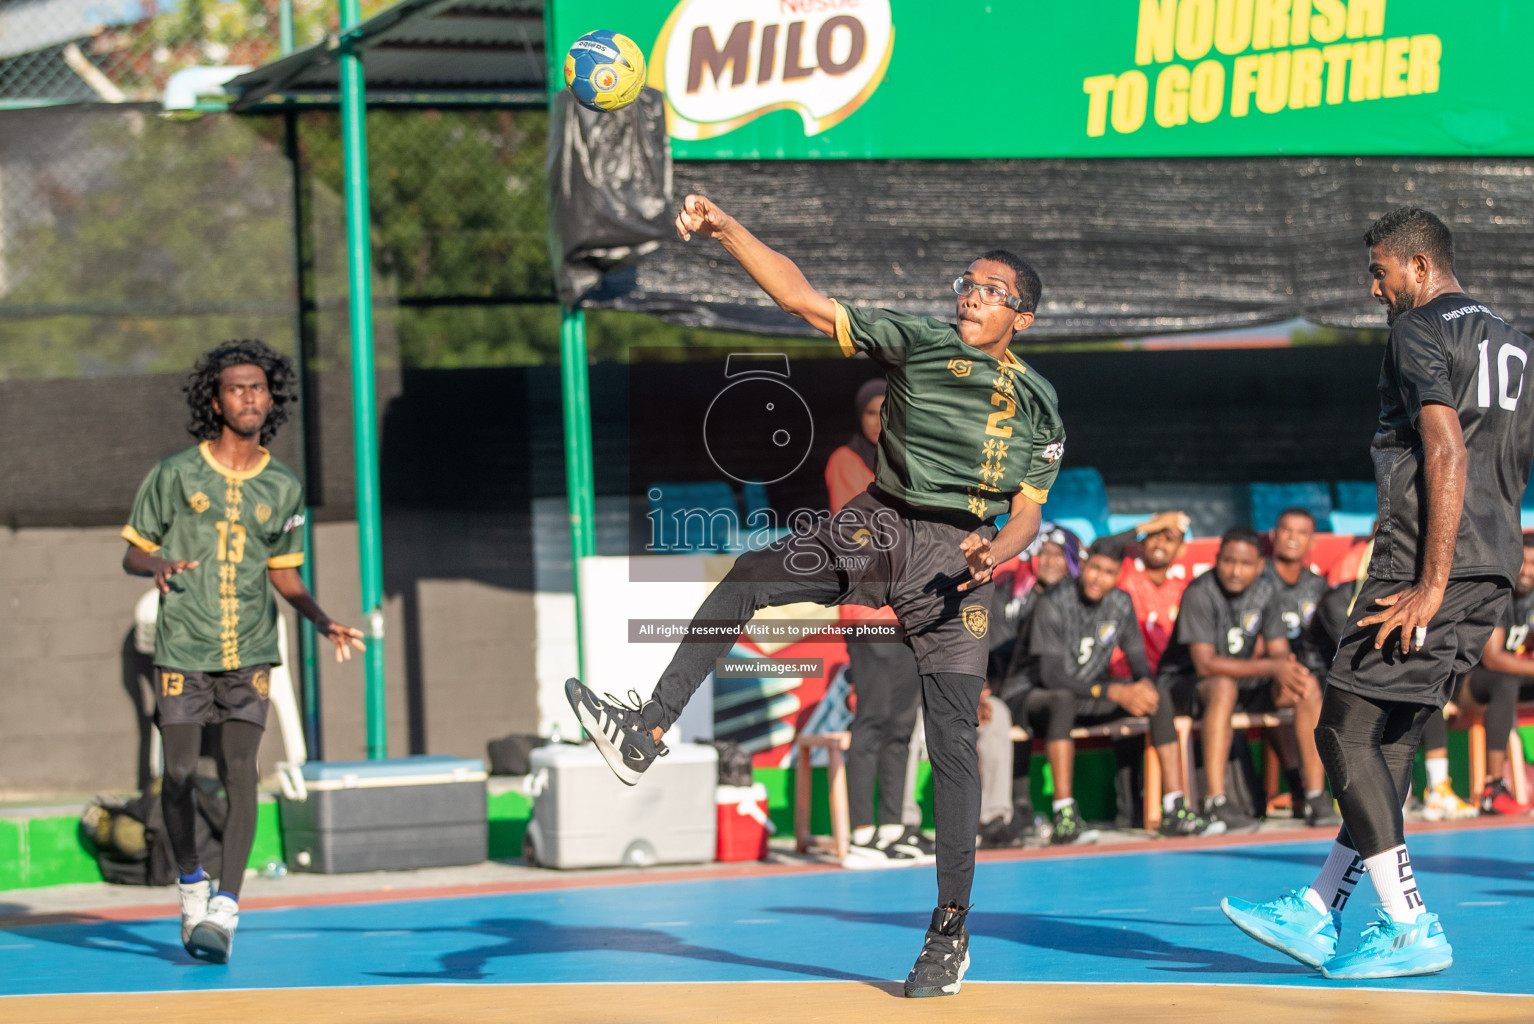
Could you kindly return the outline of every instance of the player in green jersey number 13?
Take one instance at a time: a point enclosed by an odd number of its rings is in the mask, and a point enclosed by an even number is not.
[[[275,590],[334,643],[338,662],[363,649],[362,631],[333,621],[319,608],[302,581],[304,504],[299,479],[264,448],[286,417],[295,378],[292,362],[257,340],[221,344],[199,362],[185,386],[191,411],[189,430],[201,443],[157,463],[140,486],[124,537],[130,544],[123,563],[128,573],[152,577],[160,593],[155,646],[155,692],[165,760],[161,799],[167,830],[180,875],[183,944],[193,956],[220,964],[228,960],[238,917],[238,899],[256,828],[257,752],[265,723],[272,666],[279,661]],[[219,769],[229,802],[218,890],[200,865],[195,836],[194,775],[205,725],[220,727]]]

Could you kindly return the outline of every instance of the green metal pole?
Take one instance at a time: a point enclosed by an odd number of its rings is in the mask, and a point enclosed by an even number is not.
[[[368,636],[364,661],[366,684],[366,737],[368,758],[387,758],[387,728],[385,702],[383,587],[371,289],[370,217],[368,191],[363,62],[343,37],[361,21],[358,0],[341,0],[341,27],[343,32],[340,65],[345,194],[347,228],[357,512],[363,627]]]
[[[584,676],[579,575],[580,559],[595,554],[594,533],[594,467],[590,413],[589,382],[584,311],[578,308],[562,308],[560,337],[561,379],[565,440],[567,494],[570,521],[572,560],[572,585],[576,608],[577,670]],[[563,59],[557,49],[553,4],[545,4],[545,17],[547,72],[550,103],[563,83],[561,70]]]
[[[293,242],[297,297],[295,324],[295,358],[304,442],[304,473],[306,498],[312,498],[312,471],[310,455],[312,440],[313,416],[307,393],[309,348],[305,302],[308,296],[308,267],[303,250],[304,214],[302,173],[296,113],[289,111],[284,114],[285,149],[291,165],[293,194]],[[313,622],[301,616],[299,620],[300,671],[305,739],[308,757],[323,761],[323,740],[321,723],[317,650],[317,631]],[[315,592],[314,577],[315,555],[313,544],[312,509],[305,500],[302,548],[307,556],[300,567],[301,579],[311,594]],[[280,51],[285,57],[295,49],[294,0],[280,0]]]
[[[301,159],[298,137],[298,114],[288,110],[284,115],[285,153],[290,162],[292,182],[292,240],[297,300],[295,306],[295,367],[302,434],[303,475],[306,499],[304,510],[303,547],[306,557],[299,570],[305,587],[314,594],[315,551],[313,546],[312,509],[307,502],[313,500],[315,487],[314,454],[317,450],[313,409],[308,388],[310,341],[306,303],[310,293],[310,268],[304,252],[305,213]],[[299,616],[299,657],[303,710],[303,727],[308,756],[313,760],[323,760],[323,754],[317,650],[317,631],[313,621]]]
[[[580,673],[584,674],[579,577],[580,559],[594,554],[594,479],[585,321],[584,310],[563,308],[561,318],[561,380],[565,437],[567,490],[572,552],[572,585],[576,601],[577,661]]]

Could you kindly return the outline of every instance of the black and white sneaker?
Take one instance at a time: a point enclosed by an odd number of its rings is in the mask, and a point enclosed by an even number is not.
[[[877,832],[872,840],[865,844],[854,843],[850,844],[848,853],[842,860],[842,867],[853,870],[911,866],[919,862],[918,858],[900,848],[894,842],[878,845]]]
[[[924,946],[904,984],[904,995],[909,998],[951,995],[959,992],[963,976],[970,964],[969,949],[969,934],[963,924],[969,910],[950,907],[934,909],[931,925],[926,933]]]
[[[936,850],[934,842],[915,826],[908,826],[903,834],[891,843],[891,847],[921,862],[930,862],[935,860]]]
[[[669,748],[653,739],[652,732],[660,717],[660,706],[654,701],[643,702],[635,690],[628,693],[633,706],[625,705],[608,694],[606,700],[599,698],[576,679],[572,678],[565,683],[566,696],[580,723],[618,779],[627,785],[634,786],[656,758],[667,754]]]

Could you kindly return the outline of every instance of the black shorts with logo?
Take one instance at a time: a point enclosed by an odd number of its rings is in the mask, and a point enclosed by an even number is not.
[[[972,532],[991,540],[997,529],[972,517],[915,509],[872,488],[852,499],[837,515],[820,523],[813,539],[829,550],[833,566],[839,564],[847,588],[835,603],[893,607],[922,674],[956,673],[985,677],[989,652],[991,583],[959,591],[959,585],[973,578],[959,544]]]
[[[160,666],[155,667],[155,692],[158,722],[161,726],[186,724],[211,725],[233,720],[247,722],[265,728],[272,665],[260,664],[217,673],[190,671]]]
[[[1511,584],[1497,576],[1449,580],[1439,611],[1429,623],[1425,646],[1402,656],[1399,633],[1392,635],[1381,650],[1374,647],[1378,624],[1360,628],[1358,621],[1382,610],[1378,598],[1410,589],[1411,582],[1387,581],[1367,578],[1353,607],[1326,680],[1327,686],[1376,699],[1442,707],[1451,697],[1460,679],[1479,663],[1486,642],[1499,622],[1511,596]]]

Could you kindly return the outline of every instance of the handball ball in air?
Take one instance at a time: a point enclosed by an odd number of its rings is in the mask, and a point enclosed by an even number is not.
[[[617,110],[631,103],[639,94],[646,76],[646,63],[640,47],[627,36],[610,30],[596,30],[581,37],[570,46],[564,65],[564,77],[566,85],[577,101],[586,108],[600,112]]]

